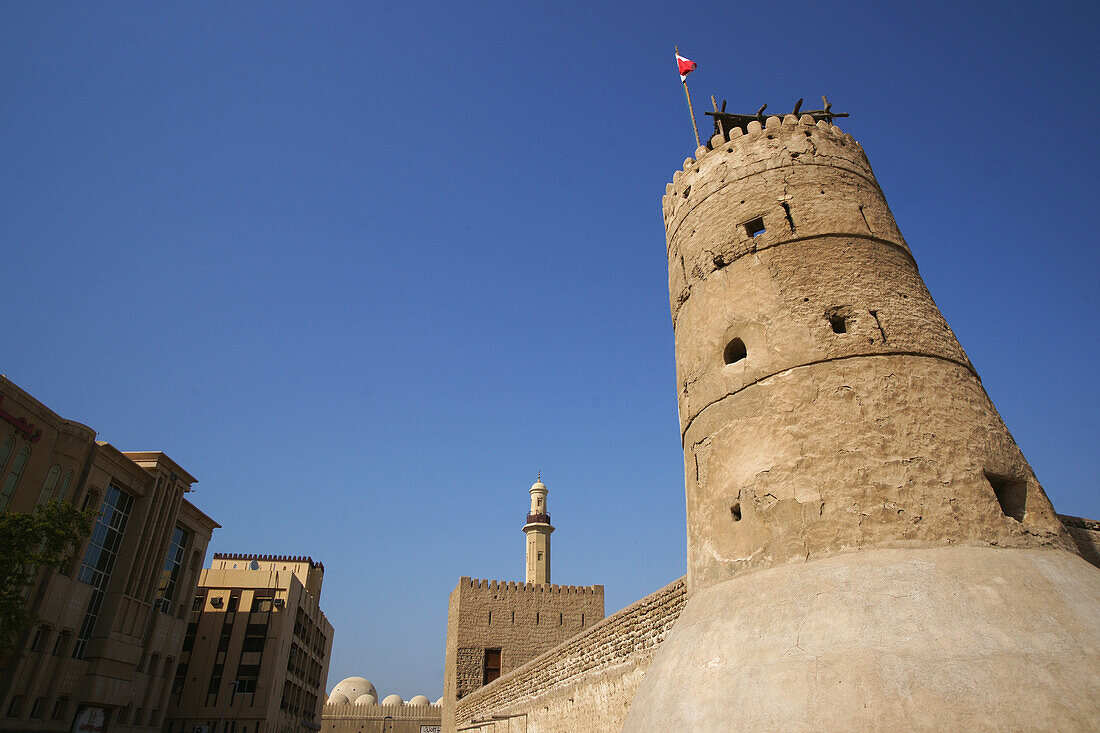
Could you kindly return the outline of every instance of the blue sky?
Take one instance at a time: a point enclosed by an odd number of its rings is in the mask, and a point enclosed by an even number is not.
[[[367,676],[384,693],[441,695],[446,599],[460,576],[522,580],[526,492],[540,470],[550,490],[556,583],[605,585],[609,614],[684,573],[684,496],[660,199],[672,174],[695,148],[672,46],[700,64],[689,80],[701,125],[712,93],[732,111],[789,110],[800,96],[813,108],[822,93],[852,116],[841,125],[863,144],[926,282],[1059,512],[1100,518],[1093,459],[1097,444],[1097,176],[1096,6],[1084,3],[438,3],[6,3],[0,4],[0,244],[5,311],[0,371],[62,415],[87,423],[122,450],[162,449],[200,479],[190,499],[221,523],[211,551],[307,554],[327,565],[322,605],[337,630],[328,687],[350,674]]]

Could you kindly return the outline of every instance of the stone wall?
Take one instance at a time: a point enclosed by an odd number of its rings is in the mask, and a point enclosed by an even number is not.
[[[1068,530],[1077,548],[1080,555],[1094,565],[1100,568],[1100,521],[1065,515],[1058,515],[1063,524]]]
[[[322,709],[321,724],[321,733],[421,733],[423,729],[432,730],[441,725],[442,708],[436,705],[391,705],[343,703],[339,704],[325,704]]]
[[[445,731],[472,730],[503,732],[550,733],[558,731],[619,731],[634,694],[657,648],[674,624],[685,602],[685,580],[681,578],[606,619],[499,679],[459,700],[455,706],[453,719],[445,716]]]
[[[482,580],[462,577],[451,595],[449,605],[447,643],[444,676],[444,706],[449,705],[482,686],[487,649],[500,649],[500,674],[504,675],[598,622],[604,618],[604,586],[570,586]]]

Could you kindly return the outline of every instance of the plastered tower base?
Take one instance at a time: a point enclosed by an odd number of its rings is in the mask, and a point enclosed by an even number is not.
[[[716,731],[926,730],[931,731],[1025,730],[1094,731],[1100,715],[1100,573],[1080,557],[1059,550],[1016,550],[969,546],[932,549],[876,549],[755,572],[702,589],[691,597],[668,638],[662,644],[635,697],[623,731]]]

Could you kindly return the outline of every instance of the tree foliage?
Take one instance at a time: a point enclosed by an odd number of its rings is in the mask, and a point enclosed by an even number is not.
[[[41,567],[61,568],[78,549],[91,530],[95,515],[94,509],[82,512],[69,503],[55,500],[39,507],[32,513],[0,513],[0,654],[8,651],[25,628],[34,621],[33,609],[27,607],[27,594]]]

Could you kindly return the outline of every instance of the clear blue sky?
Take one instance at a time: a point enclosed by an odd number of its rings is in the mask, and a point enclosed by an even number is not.
[[[852,117],[841,125],[863,143],[927,283],[1059,512],[1100,517],[1094,461],[1098,442],[1096,221],[1100,146],[1095,3],[841,3],[85,3],[0,3],[0,240],[4,297],[0,370],[60,414],[87,423],[122,450],[162,449],[201,479],[190,499],[221,523],[211,551],[307,554],[327,565],[322,605],[337,630],[328,684],[361,673],[384,693],[441,695],[446,599],[460,576],[521,580],[526,490],[542,470],[555,523],[553,578],[567,584],[603,583],[610,613],[681,575],[685,564],[684,493],[660,200],[666,183],[695,146],[672,56],[674,44],[700,64],[690,82],[700,119],[713,93],[733,111],[789,110],[800,96],[813,108],[822,93]]]

